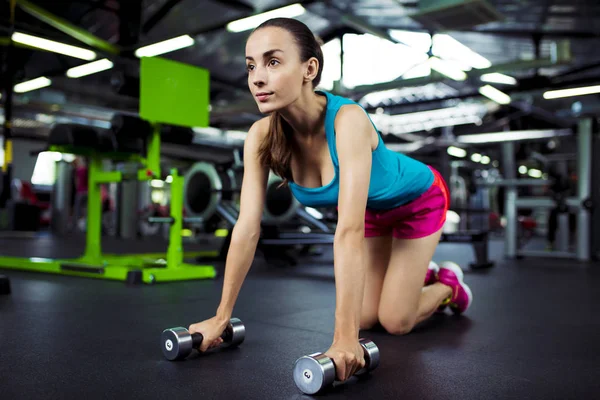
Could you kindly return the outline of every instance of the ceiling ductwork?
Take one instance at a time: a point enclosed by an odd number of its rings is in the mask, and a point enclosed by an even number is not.
[[[419,22],[426,28],[437,31],[444,31],[465,29],[488,23],[501,21],[505,18],[491,4],[484,0],[419,0],[419,11],[410,17]]]

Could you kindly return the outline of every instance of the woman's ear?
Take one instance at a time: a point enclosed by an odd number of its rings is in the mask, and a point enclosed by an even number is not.
[[[312,81],[317,77],[319,69],[319,63],[317,59],[318,58],[312,57],[306,62],[306,67],[304,75],[304,79],[307,83]]]

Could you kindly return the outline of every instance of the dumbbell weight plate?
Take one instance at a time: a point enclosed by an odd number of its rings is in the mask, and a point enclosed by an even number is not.
[[[305,394],[315,394],[328,384],[323,383],[325,382],[333,382],[335,379],[335,367],[332,360],[328,357],[321,353],[315,353],[310,355],[299,358],[296,362],[293,371],[293,375],[296,386]]]
[[[366,365],[367,366],[359,371],[357,371],[355,375],[362,375],[366,373],[375,369],[379,365],[380,359],[380,353],[378,348],[372,340],[363,338],[359,340],[359,342],[363,348]]]
[[[231,318],[229,323],[221,337],[224,341],[223,345],[226,347],[234,347],[240,345],[245,339],[245,327],[240,319],[236,318]]]
[[[162,351],[164,356],[170,361],[184,358],[192,351],[193,345],[193,340],[187,329],[182,327],[176,327],[164,331],[161,335]]]

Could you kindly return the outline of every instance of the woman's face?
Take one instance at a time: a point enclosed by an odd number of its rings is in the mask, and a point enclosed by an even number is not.
[[[255,31],[249,38],[246,45],[246,63],[248,74],[248,85],[261,113],[269,113],[285,107],[294,102],[300,95],[304,79],[306,64],[301,62],[298,48],[291,34],[286,30],[275,27],[267,27]]]

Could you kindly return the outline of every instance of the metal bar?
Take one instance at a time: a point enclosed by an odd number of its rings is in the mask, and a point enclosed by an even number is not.
[[[591,197],[591,178],[592,168],[591,164],[592,134],[592,119],[586,118],[579,121],[578,144],[578,193],[577,197],[581,203]],[[591,229],[590,225],[591,219],[589,210],[581,206],[578,211],[577,226],[577,259],[581,261],[586,261],[590,259],[590,241]]]
[[[552,183],[552,180],[534,179],[502,179],[491,182],[489,182],[482,180],[478,180],[474,183],[479,186],[485,186],[494,187],[498,186],[513,187],[518,187],[525,186],[529,187],[534,186],[546,186]]]
[[[515,186],[510,186],[505,188],[505,195],[504,214],[507,220],[505,232],[505,256],[509,258],[515,258],[517,251],[517,210],[516,206],[517,194],[517,190]],[[516,175],[516,169],[514,151],[514,142],[504,142],[502,144],[504,175],[506,179],[515,179]]]
[[[229,211],[220,204],[217,204],[216,210],[218,215],[226,221],[229,225],[233,227],[236,223],[237,221],[229,212]]]
[[[570,235],[569,216],[568,212],[564,213],[559,213],[557,216],[557,226],[556,245],[557,251],[562,252],[569,252],[569,247],[570,241],[569,239]]]
[[[557,205],[555,200],[549,197],[519,197],[516,201],[517,208],[553,208]],[[570,197],[565,200],[566,205],[572,208],[578,209],[582,206],[581,202],[578,198],[574,197]]]
[[[55,15],[27,0],[16,0],[17,4],[26,12],[44,22],[72,37],[90,46],[111,54],[119,54],[120,52],[118,47],[102,39],[101,39],[87,31],[74,25],[67,21]]]
[[[182,0],[169,0],[155,13],[143,24],[142,31],[143,33],[147,33],[155,27],[171,10],[174,7]]]
[[[14,14],[15,10],[15,5],[14,1],[10,1],[9,7],[10,19],[10,35],[7,48],[5,52],[1,70],[2,74],[5,78],[3,84],[5,90],[4,97],[4,117],[2,134],[3,138],[3,145],[4,159],[2,165],[2,187],[0,195],[0,207],[4,208],[8,200],[12,198],[12,160],[13,156],[12,135],[13,101],[15,74],[16,68],[15,63],[13,42],[10,38],[15,28],[14,24],[15,22]]]
[[[537,257],[560,258],[566,258],[571,259],[576,257],[576,253],[571,252],[549,251],[537,250],[539,251],[533,250],[522,250],[518,251],[518,256],[531,257]]]
[[[475,29],[459,28],[455,31],[475,33],[482,35],[488,35],[512,37],[528,39],[537,34],[542,36],[547,39],[551,38],[558,39],[591,39],[600,37],[600,33],[592,30],[588,31],[578,30],[580,31],[566,30],[540,31],[535,29]],[[392,30],[420,31],[424,33],[429,33],[426,29],[416,30],[414,26],[397,26],[380,26],[379,29]]]

